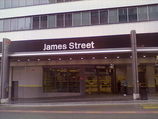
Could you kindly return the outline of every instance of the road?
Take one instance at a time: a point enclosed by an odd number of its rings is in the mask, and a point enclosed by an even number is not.
[[[111,104],[83,105],[69,105],[61,106],[63,105],[53,106],[2,106],[1,104],[0,109],[0,119],[158,119],[158,103],[135,104],[134,104],[133,103],[131,104]]]

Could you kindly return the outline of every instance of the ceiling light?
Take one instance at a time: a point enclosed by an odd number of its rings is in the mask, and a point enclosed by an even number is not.
[[[143,57],[145,58],[147,56],[144,55]]]
[[[49,59],[48,59],[49,61],[51,60]]]
[[[95,57],[91,58],[94,59],[95,59]]]
[[[58,59],[61,60],[61,58]]]
[[[82,57],[81,59],[83,59]]]
[[[40,59],[37,60],[40,61]]]
[[[120,58],[118,55],[117,58]]]
[[[26,60],[29,61],[30,61],[30,59]]]
[[[107,57],[104,57],[104,59],[107,59]]]
[[[20,61],[19,59],[18,61]]]
[[[72,58],[69,59],[72,60]]]

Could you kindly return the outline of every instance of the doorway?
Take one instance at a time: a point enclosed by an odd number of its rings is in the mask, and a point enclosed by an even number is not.
[[[107,67],[103,66],[99,66],[101,67],[91,68],[87,68],[85,69],[86,73],[85,71],[86,87],[86,94],[97,94],[112,93],[113,91],[113,87],[112,89],[113,85],[112,85],[114,81],[113,73],[114,75],[114,69],[112,68]]]

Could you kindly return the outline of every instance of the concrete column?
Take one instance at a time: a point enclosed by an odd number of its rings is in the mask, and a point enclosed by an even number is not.
[[[137,48],[136,35],[136,31],[134,30],[132,30],[130,34],[131,38],[131,43],[132,57],[132,70],[133,84],[133,99],[139,99],[140,95],[139,97],[139,85],[138,72],[138,68],[137,53]]]
[[[85,95],[85,67],[81,67],[80,70],[80,93],[81,95]]]
[[[156,92],[155,85],[155,78],[154,80],[155,76],[155,72],[154,67],[153,65],[147,65],[146,67],[146,71],[147,83],[148,87],[149,91],[148,89],[149,93],[155,93]]]
[[[2,57],[1,61],[2,59],[1,64],[1,92],[0,90],[1,94],[0,96],[1,98],[1,103],[8,103],[9,101],[9,57],[8,57],[10,42],[12,42],[8,39],[4,38],[2,44]]]

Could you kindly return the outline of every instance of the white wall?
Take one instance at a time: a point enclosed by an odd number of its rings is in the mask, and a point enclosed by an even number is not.
[[[136,30],[137,33],[154,33],[158,31],[158,21],[148,21],[146,22],[127,23],[113,24],[104,25],[86,26],[80,27],[62,28],[49,29],[41,30],[34,30],[22,31],[8,32],[0,33],[0,40],[1,42],[3,38],[8,38],[12,40],[13,41],[25,40],[44,39],[55,39],[66,38],[83,37],[102,36],[114,35],[129,34],[131,30]]]

